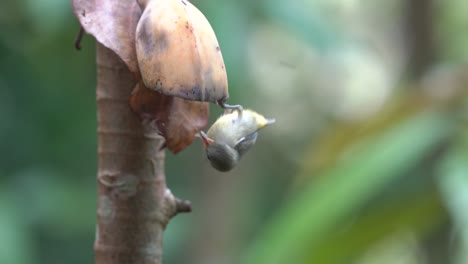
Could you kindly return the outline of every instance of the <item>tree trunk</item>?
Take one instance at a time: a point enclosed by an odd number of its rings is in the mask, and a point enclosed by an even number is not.
[[[407,37],[409,53],[409,69],[410,78],[420,78],[431,64],[435,56],[435,41],[433,25],[434,21],[434,4],[432,0],[408,0],[405,6],[407,29],[406,33]]]
[[[166,187],[164,171],[164,151],[161,150],[165,140],[155,132],[145,128],[137,115],[132,112],[128,103],[131,92],[136,82],[124,63],[118,57],[115,53],[98,43],[96,52],[97,62],[97,82],[98,140],[98,200],[95,248],[95,264],[130,264],[135,263],[142,264],[149,263],[154,264],[162,262],[162,243],[163,231],[170,218],[178,212],[190,211],[190,203],[176,199]]]

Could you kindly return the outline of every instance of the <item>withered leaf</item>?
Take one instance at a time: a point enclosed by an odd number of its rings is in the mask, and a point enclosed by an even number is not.
[[[138,74],[138,66],[135,49],[135,33],[137,24],[141,14],[141,9],[135,0],[72,0],[74,12],[85,31],[93,36],[102,44],[116,53],[126,64],[132,73]]]
[[[226,71],[221,52],[213,29],[203,14],[189,2],[184,0],[149,0],[145,5],[143,13],[138,23],[136,31],[136,52],[141,75],[145,85],[150,89],[168,95],[175,96],[190,100],[218,102],[227,100],[228,96]]]
[[[139,81],[131,96],[130,104],[133,110],[141,116],[144,120],[149,120],[166,140],[166,145],[171,152],[176,153],[182,150],[193,142],[196,134],[206,127],[208,122],[209,110],[209,105],[205,102],[191,101],[171,96],[167,96],[158,92],[153,91],[147,88]]]

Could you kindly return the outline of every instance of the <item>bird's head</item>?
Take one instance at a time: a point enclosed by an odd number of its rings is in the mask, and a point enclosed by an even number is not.
[[[203,132],[201,132],[200,136],[203,142],[206,152],[207,157],[213,167],[219,171],[226,172],[232,170],[237,164],[239,160],[239,153],[233,148],[226,144],[221,142],[217,142],[210,138]]]

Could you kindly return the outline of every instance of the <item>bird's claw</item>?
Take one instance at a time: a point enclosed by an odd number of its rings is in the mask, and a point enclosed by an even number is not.
[[[218,104],[225,110],[225,114],[232,113],[233,110],[238,111],[239,119],[242,117],[242,113],[243,109],[242,105],[231,105],[227,104],[223,101],[219,101]]]

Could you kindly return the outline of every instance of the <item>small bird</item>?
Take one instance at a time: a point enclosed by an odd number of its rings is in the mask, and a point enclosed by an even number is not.
[[[268,119],[252,110],[244,109],[240,106],[226,109],[234,109],[229,112],[228,110],[220,117],[213,124],[206,134],[201,130],[200,136],[204,144],[207,157],[213,167],[218,170],[224,172],[229,171],[235,167],[243,155],[255,144],[258,134],[258,130],[264,127],[275,123],[275,119]]]

